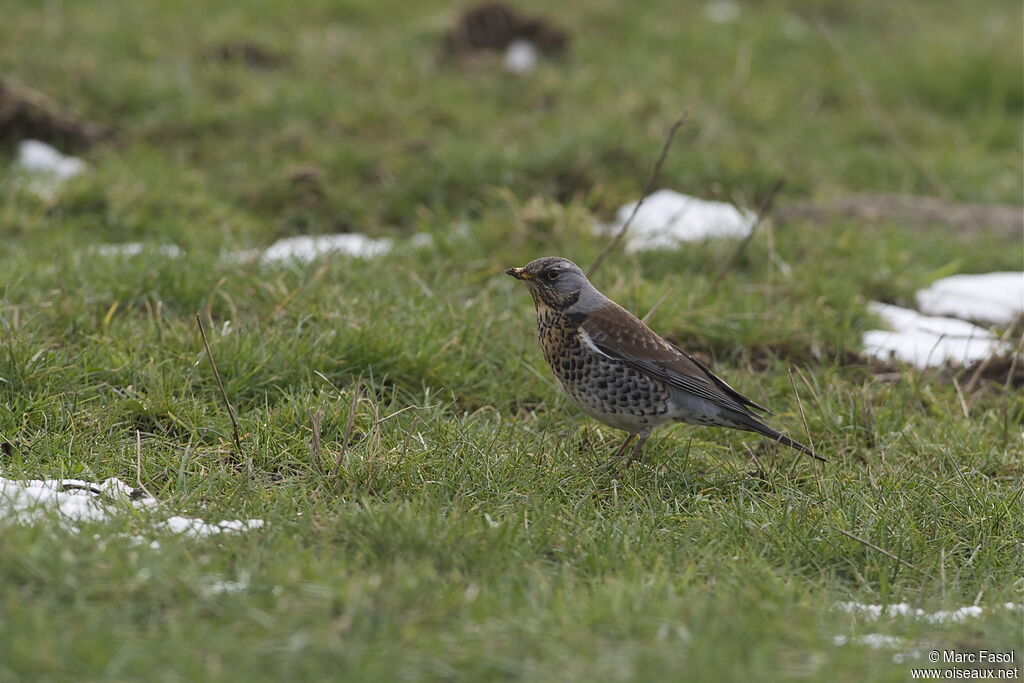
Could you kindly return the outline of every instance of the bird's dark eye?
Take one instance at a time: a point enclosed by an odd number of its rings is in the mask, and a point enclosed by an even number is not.
[[[550,270],[545,272],[545,278],[549,281],[553,281],[557,280],[560,275],[560,272],[556,270]]]

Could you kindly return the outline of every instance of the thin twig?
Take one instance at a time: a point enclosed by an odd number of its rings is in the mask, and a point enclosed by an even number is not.
[[[1024,336],[1022,336],[1021,342],[1019,342],[1016,349],[1011,355],[1011,361],[1003,387],[1004,391],[1009,391],[1016,369],[1018,361],[1024,353]],[[1005,405],[1008,407],[1010,405],[1008,401]]]
[[[920,171],[928,182],[938,194],[947,199],[953,196],[949,186],[917,156],[909,143],[907,143],[894,121],[883,108],[870,82],[860,71],[854,59],[826,22],[819,19],[814,23],[839,59],[850,78],[859,91],[862,100],[884,133],[903,156]]]
[[[362,388],[361,384],[356,384],[351,396],[351,401],[344,434],[340,450],[336,459],[333,475],[335,478],[339,475],[343,461],[349,446],[354,424],[355,416],[361,396],[361,392]]]
[[[813,440],[802,404],[802,400],[795,384],[792,368],[790,368],[789,373],[790,380],[794,395],[797,401],[798,410],[811,450],[816,452],[815,444]],[[801,373],[802,380],[809,385],[806,379]]]
[[[310,445],[314,463],[320,463],[322,459],[321,430],[322,421],[324,414],[324,410],[317,410],[311,417],[311,443]]]
[[[970,393],[973,391],[980,379],[982,374],[992,361],[996,354],[994,353],[986,357],[977,367],[964,387],[964,393]],[[1022,314],[1018,313],[1007,327],[1000,339],[998,347],[1004,347],[1009,339],[1010,334],[1017,326]]]
[[[203,343],[212,367],[213,371],[222,399],[230,418],[232,425],[232,434],[237,457],[242,457],[242,450],[238,424],[234,411],[228,399],[221,377],[210,348],[205,330],[199,314],[197,312],[196,319]]]
[[[668,287],[665,291],[641,319],[642,322],[647,323],[648,321],[655,312],[675,289],[674,287]]]
[[[144,484],[141,477],[142,461],[141,436],[140,430],[136,429],[136,484],[137,482],[136,491],[140,490],[150,498],[155,499],[153,495]]]
[[[409,441],[417,426],[421,418],[417,415],[414,418],[406,433],[400,453],[400,461],[404,461],[408,450]]]
[[[753,223],[750,230],[737,247],[728,261],[718,274],[714,282],[716,284],[720,283],[735,266],[741,256],[754,237],[757,230],[772,209],[775,199],[786,183],[784,179],[778,179],[759,206]]]
[[[847,537],[894,560],[907,567],[915,571],[920,571],[912,564],[889,551],[878,546],[849,532],[837,527],[833,527],[834,530]]]
[[[600,253],[588,270],[586,274],[588,278],[592,277],[608,255],[621,242],[648,195],[653,191],[655,185],[662,166],[667,156],[675,135],[678,130],[687,119],[687,113],[683,112],[675,121],[669,130],[661,151],[644,188],[641,196],[627,219],[613,238]]]
[[[961,406],[962,412],[964,417],[969,419],[969,409],[965,399],[964,394],[956,377],[954,376],[952,380],[958,400]]]

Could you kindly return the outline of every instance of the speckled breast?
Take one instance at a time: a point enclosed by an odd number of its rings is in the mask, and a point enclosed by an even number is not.
[[[538,313],[538,338],[545,358],[563,391],[572,402],[585,413],[613,427],[633,432],[641,432],[674,419],[670,415],[674,407],[669,392],[657,381],[595,351],[581,341],[579,327],[583,317],[542,308]]]

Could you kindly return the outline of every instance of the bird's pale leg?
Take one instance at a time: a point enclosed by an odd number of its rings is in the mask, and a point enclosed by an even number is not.
[[[641,452],[643,447],[650,435],[652,430],[648,429],[647,431],[641,433],[638,441],[634,446],[626,463],[627,467],[640,458]]]
[[[637,434],[634,433],[630,433],[623,442],[620,446],[615,452],[612,457],[612,461],[613,463],[623,456],[627,448],[630,444],[636,438]]]

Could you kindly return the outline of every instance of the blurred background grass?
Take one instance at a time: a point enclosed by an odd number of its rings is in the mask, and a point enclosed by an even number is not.
[[[891,368],[884,382],[858,354],[869,299],[908,303],[916,289],[945,274],[1021,268],[1021,244],[994,230],[905,225],[898,220],[789,220],[765,226],[724,281],[716,281],[736,243],[711,241],[664,252],[613,255],[596,278],[601,289],[640,315],[668,293],[651,326],[712,360],[731,384],[777,410],[778,426],[809,436],[832,461],[822,471],[777,452],[750,457],[749,436],[701,430],[667,430],[652,441],[649,463],[619,475],[601,469],[618,435],[577,416],[556,394],[534,343],[529,298],[500,271],[553,252],[589,264],[604,244],[590,228],[638,196],[672,121],[689,113],[658,185],[752,206],[780,178],[787,182],[779,203],[879,192],[937,196],[954,202],[1023,203],[1021,3],[780,1],[515,4],[569,32],[568,52],[521,76],[506,72],[499,54],[445,60],[441,43],[464,7],[440,2],[11,2],[0,22],[0,74],[45,93],[72,112],[112,127],[116,137],[78,152],[92,167],[47,201],[25,191],[6,164],[15,142],[5,138],[0,173],[0,428],[3,476],[135,477],[136,429],[143,440],[142,481],[176,511],[267,519],[267,533],[201,542],[165,539],[160,553],[145,552],[129,539],[149,531],[139,515],[76,537],[41,526],[0,528],[2,679],[214,679],[348,676],[360,680],[658,680],[686,671],[703,680],[906,680],[890,653],[834,646],[832,635],[875,628],[828,609],[835,599],[951,606],[1017,599],[1021,572],[1021,400],[1014,388],[990,381],[962,400],[945,371]],[[342,231],[394,237],[398,246],[383,258],[267,268],[222,259],[231,250],[266,246],[279,237]],[[918,642],[1008,649],[1020,640],[1019,618],[1007,612],[964,624],[891,623],[876,627]],[[194,326],[202,314],[254,468],[251,479],[230,454],[230,426]],[[183,246],[187,257],[98,257],[91,245],[134,240]],[[839,527],[910,559],[913,570],[840,535]],[[245,582],[245,592],[217,597],[202,587],[215,577]],[[311,447],[311,417],[324,410],[321,455]],[[341,445],[356,386],[355,441]],[[433,237],[426,248],[403,239],[419,231]],[[260,59],[222,59],[240,46]]]

